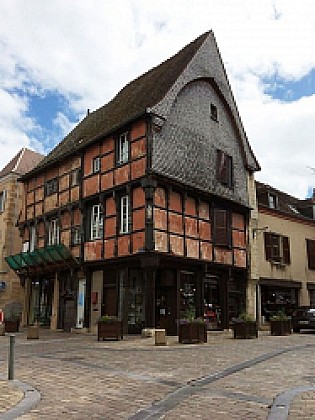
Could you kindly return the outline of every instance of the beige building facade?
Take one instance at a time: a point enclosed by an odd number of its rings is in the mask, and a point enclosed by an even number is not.
[[[253,214],[252,223],[257,219],[257,227],[254,226],[250,233],[252,244],[251,248],[252,258],[251,265],[252,269],[251,273],[253,280],[256,284],[256,301],[258,321],[262,324],[269,321],[270,317],[279,311],[283,311],[290,315],[299,306],[306,306],[315,305],[315,266],[314,262],[315,236],[314,203],[313,199],[299,200],[267,185],[256,182],[257,198],[257,212]]]
[[[17,223],[23,200],[24,194],[24,185],[19,181],[19,177],[39,163],[43,156],[28,149],[24,148],[0,171],[0,308],[8,315],[13,312],[22,313],[24,301],[24,290],[20,283],[20,277],[7,265],[5,257],[22,251],[22,241]]]

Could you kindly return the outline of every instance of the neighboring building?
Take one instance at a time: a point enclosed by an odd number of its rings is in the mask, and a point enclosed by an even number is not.
[[[261,322],[268,320],[270,316],[283,309],[289,316],[297,306],[315,305],[315,198],[304,200],[300,200],[262,183],[256,182],[258,209],[258,226],[253,232],[253,241],[258,249],[256,262],[259,274],[257,295],[258,299],[258,310],[259,318],[263,316]]]
[[[247,140],[213,34],[209,32],[201,36],[174,56],[127,85],[106,105],[89,115],[32,171],[23,177],[27,192],[25,206],[19,223],[27,253],[8,259],[25,283],[28,300],[28,323],[36,317],[53,328],[70,329],[75,326],[94,328],[100,314],[117,315],[123,319],[125,332],[136,333],[144,326],[164,326],[169,334],[176,334],[178,321],[192,307],[200,317],[211,304],[216,310],[222,327],[228,327],[230,320],[245,308],[248,277],[247,231],[250,212],[248,189],[253,189],[253,173],[260,168]]]
[[[10,269],[5,260],[6,255],[7,256],[21,251],[22,241],[17,224],[20,211],[22,207],[22,201],[24,193],[24,185],[18,180],[20,176],[32,169],[42,160],[43,156],[24,147],[0,172],[0,307],[3,311],[8,304],[15,304],[17,308],[22,308],[24,301],[24,291],[20,284],[20,278]]]

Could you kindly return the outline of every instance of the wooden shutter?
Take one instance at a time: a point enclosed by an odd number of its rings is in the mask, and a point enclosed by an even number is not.
[[[232,185],[233,170],[232,169],[232,157],[220,150],[218,150],[217,155],[217,180],[224,185],[231,187]]]
[[[215,237],[215,244],[219,246],[229,246],[230,244],[230,240],[228,217],[228,213],[226,210],[220,209],[215,209],[214,215]]]
[[[271,261],[272,257],[272,238],[271,233],[265,232],[264,233],[265,249],[265,253],[266,259],[267,261]]]
[[[307,246],[308,264],[308,268],[311,269],[315,269],[315,241],[313,240],[307,240]]]
[[[284,236],[285,237],[282,237],[283,255],[283,260],[284,264],[290,264],[290,247],[289,238]]]

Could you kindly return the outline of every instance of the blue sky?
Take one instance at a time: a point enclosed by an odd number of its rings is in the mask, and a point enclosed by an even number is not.
[[[215,35],[249,141],[262,168],[256,178],[290,194],[303,198],[313,189],[315,174],[310,168],[315,166],[314,118],[315,102],[315,2],[311,0],[211,0],[164,0],[154,3],[143,0],[72,0],[52,0],[48,2],[0,0],[1,9],[0,22],[0,167],[4,166],[24,145],[46,154],[84,117],[88,108],[92,111],[106,103],[128,82],[172,55],[201,34],[212,29]]]

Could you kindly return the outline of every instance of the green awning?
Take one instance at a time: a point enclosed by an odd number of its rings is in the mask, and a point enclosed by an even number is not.
[[[66,246],[62,244],[52,245],[42,248],[37,249],[31,252],[22,252],[18,254],[5,257],[6,261],[12,270],[16,271],[20,271],[20,270],[46,266],[55,266],[56,264],[59,266],[65,264],[69,265],[77,264],[75,257],[73,257],[70,251]]]

